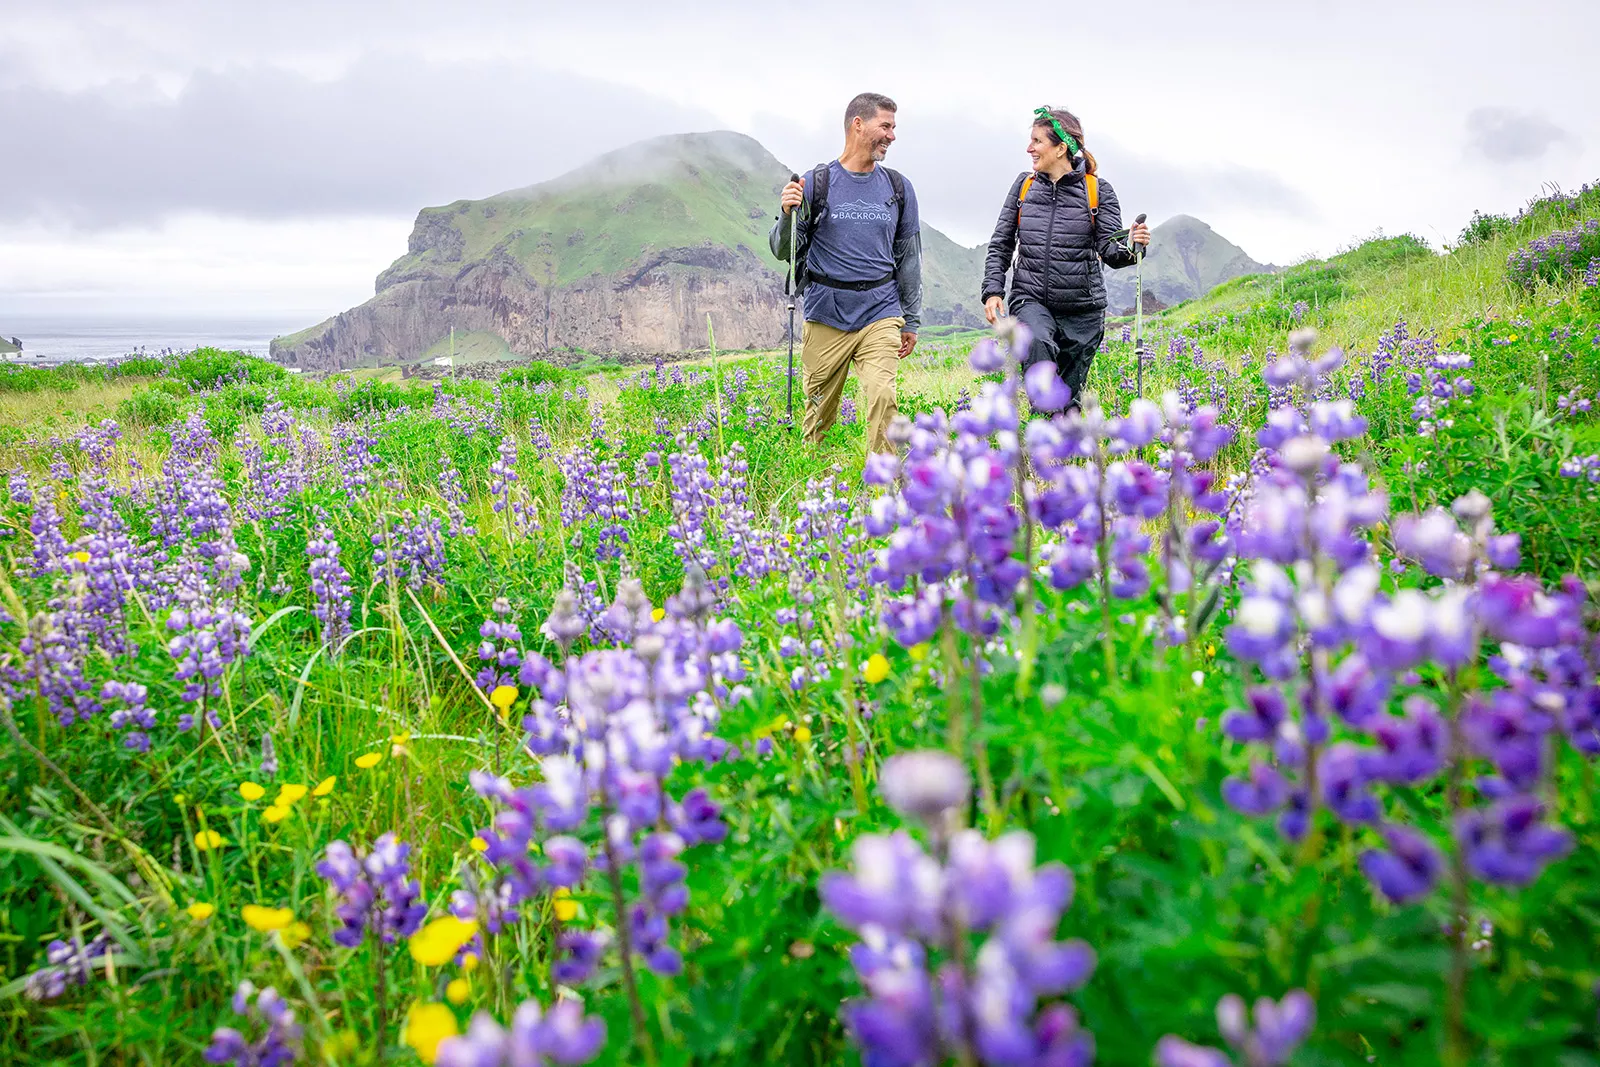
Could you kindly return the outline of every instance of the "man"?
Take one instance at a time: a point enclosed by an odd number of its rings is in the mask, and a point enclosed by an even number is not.
[[[865,397],[869,452],[890,452],[888,428],[896,413],[898,360],[910,355],[916,345],[922,298],[920,226],[914,190],[898,173],[879,165],[895,138],[896,103],[881,94],[862,93],[851,101],[845,113],[845,148],[836,161],[820,165],[782,190],[781,214],[769,237],[772,251],[781,261],[790,259],[790,212],[798,210],[799,279],[804,305],[802,361],[805,398],[804,435],[815,444],[836,421],[846,377],[854,365]]]

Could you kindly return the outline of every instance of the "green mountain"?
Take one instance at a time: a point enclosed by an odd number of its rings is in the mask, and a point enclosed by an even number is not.
[[[1146,311],[1157,310],[1204,295],[1216,286],[1241,275],[1270,272],[1278,268],[1253,261],[1242,249],[1223,238],[1202,221],[1187,215],[1177,215],[1154,227],[1149,254],[1143,264],[1143,282]],[[1136,278],[1134,268],[1105,271],[1109,312],[1113,314],[1131,313],[1135,303]]]
[[[405,254],[379,275],[373,299],[316,326],[272,343],[273,358],[312,370],[410,362],[436,354],[449,334],[498,335],[505,343],[505,356],[580,350],[638,356],[681,353],[706,346],[708,315],[720,347],[733,349],[777,345],[785,336],[787,317],[781,270],[766,246],[779,192],[791,171],[751,137],[729,131],[659,137],[612,152],[554,180],[474,201],[421,210]],[[981,321],[974,291],[981,272],[981,256],[924,224],[926,321],[975,325]]]

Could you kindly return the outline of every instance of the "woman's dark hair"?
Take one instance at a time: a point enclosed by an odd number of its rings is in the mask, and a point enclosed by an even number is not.
[[[1085,145],[1082,124],[1076,116],[1064,109],[1052,108],[1049,113],[1069,135],[1076,139],[1083,148],[1087,174],[1097,174],[1097,162]],[[1063,139],[1058,135],[1049,121],[1040,117],[1035,119],[1033,125],[1044,130],[1050,142],[1055,145],[1064,143]]]

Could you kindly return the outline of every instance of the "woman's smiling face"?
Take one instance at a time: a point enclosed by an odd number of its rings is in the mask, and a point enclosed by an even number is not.
[[[1066,155],[1066,148],[1064,144],[1053,144],[1047,128],[1033,125],[1027,151],[1033,162],[1034,171],[1043,170],[1065,159]]]

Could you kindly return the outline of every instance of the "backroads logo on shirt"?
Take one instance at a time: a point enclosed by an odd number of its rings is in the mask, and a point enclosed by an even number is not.
[[[835,205],[830,208],[830,219],[836,221],[843,220],[869,222],[890,222],[893,217],[887,205],[879,203],[871,203],[864,200],[859,200],[855,202]]]

